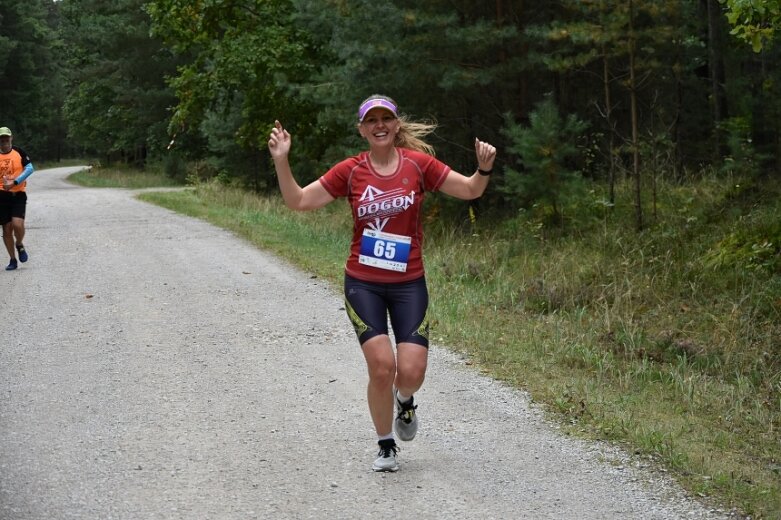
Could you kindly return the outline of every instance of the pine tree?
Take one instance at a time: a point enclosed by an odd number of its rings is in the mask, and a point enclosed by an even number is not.
[[[569,167],[570,159],[580,153],[575,143],[589,125],[572,114],[562,118],[554,101],[549,98],[536,105],[530,116],[528,128],[520,125],[508,118],[505,129],[509,141],[508,152],[518,159],[506,168],[504,182],[501,190],[505,197],[505,202],[511,209],[538,201],[549,205],[554,220],[560,224],[564,224],[564,206],[568,200],[580,192],[582,177],[579,172]]]

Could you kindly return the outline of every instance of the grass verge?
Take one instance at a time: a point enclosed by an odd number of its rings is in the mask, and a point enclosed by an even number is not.
[[[182,182],[167,177],[156,171],[141,171],[122,166],[114,167],[94,167],[69,176],[70,181],[86,187],[108,187],[138,189],[154,187],[171,187],[184,186]]]
[[[70,158],[66,159],[62,159],[58,161],[47,161],[39,162],[33,161],[34,167],[38,170],[55,168],[86,165],[91,163],[89,160],[81,159],[75,159]]]
[[[584,215],[577,230],[562,231],[525,217],[498,224],[478,221],[455,229],[440,218],[428,222],[426,256],[435,342],[454,346],[493,376],[525,389],[575,434],[622,443],[632,452],[664,464],[689,491],[759,518],[781,518],[781,309],[781,231],[773,224],[781,221],[781,193],[766,186],[707,179],[686,187],[662,186],[657,219],[646,231],[636,232],[624,223],[632,220],[622,213]],[[293,213],[282,206],[278,197],[265,198],[216,184],[203,184],[185,192],[145,193],[142,199],[222,226],[338,285],[351,234],[349,211],[340,201],[314,213]]]

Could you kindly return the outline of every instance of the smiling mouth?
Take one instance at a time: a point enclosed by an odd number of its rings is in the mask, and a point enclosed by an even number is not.
[[[379,138],[380,137],[384,137],[388,135],[388,132],[382,132],[378,133],[375,133],[374,136]]]

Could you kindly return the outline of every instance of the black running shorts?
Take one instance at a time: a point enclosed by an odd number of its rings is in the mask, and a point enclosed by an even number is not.
[[[388,316],[389,316],[397,344],[405,342],[414,343],[429,348],[429,326],[426,314],[428,303],[428,295],[425,276],[409,282],[395,283],[381,283],[367,282],[345,275],[345,304],[347,312],[361,344],[375,336],[388,334]]]
[[[25,218],[25,213],[27,197],[26,192],[16,192],[0,191],[0,225],[4,225],[11,222],[12,218]]]

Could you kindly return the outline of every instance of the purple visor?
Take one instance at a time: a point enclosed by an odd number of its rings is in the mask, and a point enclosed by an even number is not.
[[[371,109],[379,107],[389,111],[396,117],[398,117],[397,112],[397,107],[391,102],[385,99],[377,98],[376,98],[365,101],[360,107],[358,111],[358,116],[359,122],[362,122],[366,115]]]

